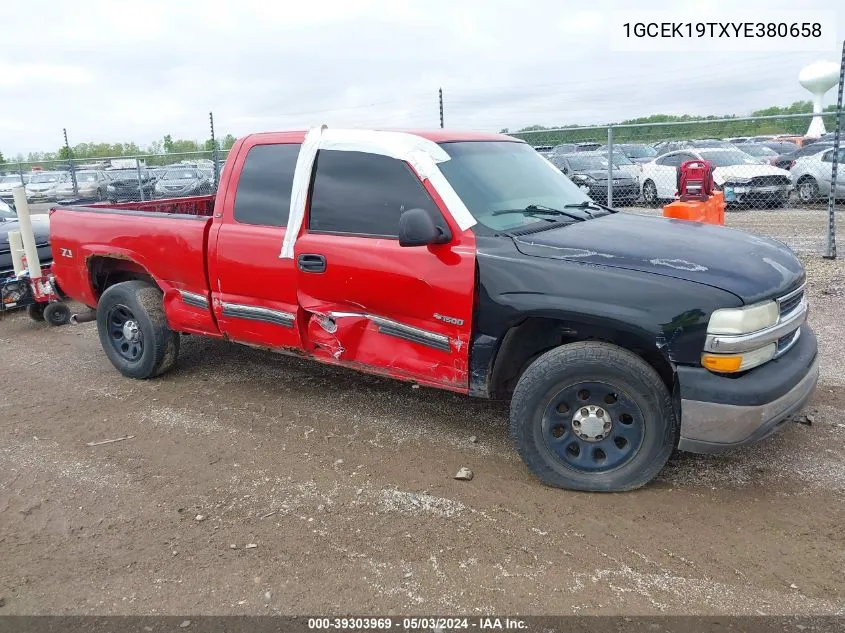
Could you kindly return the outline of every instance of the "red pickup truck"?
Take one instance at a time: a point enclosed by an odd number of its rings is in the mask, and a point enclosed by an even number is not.
[[[107,357],[124,375],[145,380],[171,369],[177,361],[181,333],[210,336],[476,396],[511,399],[510,427],[515,446],[532,472],[549,485],[586,490],[626,490],[645,484],[662,469],[673,449],[710,453],[755,441],[774,431],[812,395],[818,375],[817,341],[806,323],[805,270],[782,243],[725,228],[618,212],[596,203],[528,145],[512,137],[476,133],[319,130],[257,134],[239,140],[231,150],[215,197],[53,208],[51,219],[54,279],[61,292],[96,309],[99,337]]]

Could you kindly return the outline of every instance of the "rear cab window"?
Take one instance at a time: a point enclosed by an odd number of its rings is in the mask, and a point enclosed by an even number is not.
[[[243,224],[286,227],[289,214],[291,193],[295,168],[300,147],[298,143],[255,145],[249,150],[238,180],[234,206],[234,220]]]

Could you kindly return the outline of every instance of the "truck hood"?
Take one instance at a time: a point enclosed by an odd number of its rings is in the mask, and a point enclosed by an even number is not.
[[[623,213],[619,213],[530,234],[513,236],[516,247],[524,255],[632,270],[709,285],[732,293],[748,304],[783,295],[803,283],[805,273],[800,263],[787,246],[775,240],[728,228],[685,221]]]
[[[790,172],[786,170],[767,164],[746,164],[723,167],[718,167],[713,170],[713,178],[716,183],[720,185],[731,180],[736,179],[743,180],[763,176],[779,176],[790,177]]]

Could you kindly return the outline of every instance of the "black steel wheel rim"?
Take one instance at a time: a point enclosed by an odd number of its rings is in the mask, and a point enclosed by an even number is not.
[[[137,320],[132,312],[127,306],[117,305],[110,308],[107,315],[108,337],[113,349],[123,358],[131,362],[139,361],[143,352],[143,336]]]
[[[577,382],[560,390],[551,397],[543,412],[542,425],[542,436],[550,453],[566,467],[583,473],[600,473],[614,470],[628,463],[637,453],[643,441],[645,432],[645,420],[639,405],[626,393],[607,382]]]

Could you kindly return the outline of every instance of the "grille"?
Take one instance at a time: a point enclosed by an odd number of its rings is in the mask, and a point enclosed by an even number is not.
[[[780,354],[787,350],[796,340],[799,334],[800,329],[783,336],[777,340],[777,350],[776,354]]]
[[[768,176],[763,176],[752,178],[750,182],[751,186],[761,187],[772,186],[788,186],[791,182],[789,178],[785,176],[773,175]]]
[[[780,316],[783,317],[787,315],[799,306],[804,297],[804,291],[802,288],[801,290],[792,295],[787,295],[787,298],[779,300]]]

